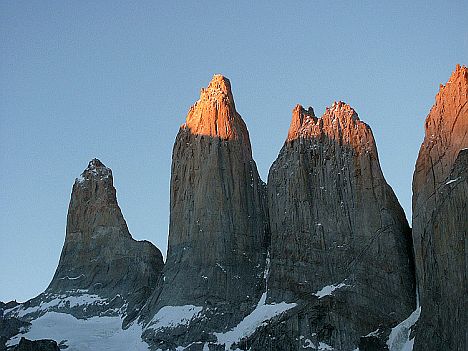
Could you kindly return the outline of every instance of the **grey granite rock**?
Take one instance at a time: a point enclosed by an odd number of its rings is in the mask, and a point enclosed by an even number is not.
[[[131,293],[141,292],[151,290],[155,285],[163,265],[162,255],[156,247],[147,241],[135,241],[130,234],[123,216],[117,202],[116,191],[113,185],[112,171],[98,160],[94,158],[83,173],[74,183],[68,212],[66,236],[58,267],[47,291],[59,293],[74,289],[85,289],[108,296],[119,294],[127,296]]]
[[[268,281],[268,302],[298,302],[297,311],[268,333],[277,336],[282,333],[291,337],[280,345],[280,349],[300,349],[307,338],[316,345],[321,342],[342,351],[359,345],[361,337],[379,329],[382,343],[391,328],[410,315],[415,307],[414,274],[410,231],[403,211],[381,171],[374,139],[370,128],[359,119],[355,111],[349,105],[339,102],[328,108],[322,118],[316,118],[311,107],[307,111],[298,105],[293,111],[293,118],[287,139],[277,159],[271,167],[268,180],[268,198],[271,232],[271,269]],[[261,350],[266,345],[260,342],[256,349]],[[319,299],[328,292],[335,291]]]
[[[30,326],[30,323],[19,319],[14,317],[9,317],[3,316],[3,309],[7,304],[0,303],[0,350],[6,350],[6,342],[12,337],[20,332],[21,330]],[[17,307],[14,305],[10,304],[7,308]]]
[[[408,317],[415,308],[416,296],[411,233],[402,209],[382,173],[372,132],[349,105],[339,102],[328,108],[321,118],[316,117],[313,110],[296,106],[286,142],[270,170],[267,188],[260,178],[253,159],[247,127],[236,110],[229,80],[216,74],[189,113],[176,138],[172,159],[169,242],[166,266],[159,250],[147,241],[137,242],[131,236],[117,202],[111,170],[95,158],[74,184],[67,219],[66,239],[56,272],[46,292],[24,303],[0,304],[0,350],[8,339],[46,312],[62,312],[81,318],[116,315],[125,317],[124,326],[138,317],[144,325],[143,339],[154,349],[217,350],[233,349],[250,350],[386,350],[391,328]],[[459,65],[446,87],[442,87],[426,123],[426,136],[419,155],[413,182],[413,232],[422,314],[410,337],[416,336],[415,350],[465,350],[467,334],[466,264],[466,231],[468,227],[466,212],[468,159],[467,124],[468,71]],[[17,349],[35,350],[44,343],[22,339]]]
[[[29,340],[23,337],[20,341],[18,345],[12,350],[15,351],[59,351],[60,349],[57,344],[54,340],[49,340],[45,339],[39,340]]]
[[[146,315],[147,322],[164,306],[179,306],[190,305],[203,307],[202,317],[193,327],[159,330],[148,329],[145,334],[146,340],[161,347],[186,344],[190,342],[210,340],[204,333],[223,330],[236,324],[246,314],[254,308],[264,289],[263,274],[269,237],[265,187],[259,176],[252,155],[248,132],[244,122],[236,110],[229,80],[222,76],[215,75],[207,88],[201,91],[200,99],[190,108],[185,124],[181,126],[173,149],[170,196],[170,222],[167,259],[159,285],[148,305]]]
[[[163,267],[163,261],[161,253],[154,245],[146,241],[137,241],[132,238],[117,202],[116,191],[113,185],[112,171],[98,160],[93,158],[80,177],[75,180],[68,211],[65,241],[58,266],[51,282],[45,292],[36,297],[8,310],[7,317],[30,321],[49,311],[68,313],[78,318],[86,318],[94,316],[107,316],[114,315],[125,316],[125,324],[135,318],[155,287]]]
[[[468,224],[467,205],[468,191],[467,186],[468,122],[468,69],[458,65],[446,85],[441,87],[434,104],[425,122],[425,138],[421,146],[413,179],[413,234],[421,310],[421,314],[416,334],[414,350],[464,350],[468,349],[467,288],[467,238]]]

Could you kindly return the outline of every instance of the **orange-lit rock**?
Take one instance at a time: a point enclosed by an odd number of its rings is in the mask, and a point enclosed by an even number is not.
[[[161,251],[148,241],[137,241],[132,238],[117,201],[116,190],[113,184],[113,177],[111,169],[107,167],[98,159],[94,159],[89,162],[88,166],[74,183],[69,206],[67,218],[66,236],[59,263],[54,276],[46,292],[51,293],[63,293],[81,289],[107,297],[114,297],[119,294],[126,299],[129,305],[134,305],[133,300],[139,303],[148,298],[155,286],[163,267],[163,260]]]
[[[437,188],[442,183],[449,173],[456,158],[460,150],[468,146],[468,103],[468,69],[464,66],[457,65],[456,70],[454,71],[446,85],[440,85],[440,89],[436,96],[436,101],[425,121],[425,137],[420,150],[413,179],[414,205],[418,202],[419,195],[424,197],[425,190]]]
[[[354,109],[349,105],[341,101],[333,103],[330,107],[327,107],[324,115],[320,118],[315,117],[312,107],[309,107],[307,111],[300,105],[296,106],[293,111],[293,115],[287,139],[290,142],[296,139],[302,138],[309,139],[322,139],[325,137],[333,139],[340,145],[345,144],[353,146],[356,151],[361,152],[372,151],[375,156],[376,154],[373,143],[362,143],[363,139],[369,139],[373,140],[372,132],[368,126],[360,120]]]
[[[415,343],[415,350],[467,350],[466,328],[468,323],[466,309],[466,275],[467,253],[466,241],[468,228],[467,201],[468,197],[467,169],[468,159],[468,68],[458,65],[445,86],[441,85],[435,103],[426,119],[425,126],[425,137],[420,149],[413,178],[413,238],[421,307],[422,311]]]
[[[291,123],[289,128],[287,140],[292,140],[298,138],[300,135],[304,125],[308,125],[310,124],[315,125],[317,119],[315,116],[314,111],[312,107],[309,107],[307,111],[302,106],[298,104],[293,110]]]
[[[305,110],[299,105],[295,107],[287,139],[276,160],[270,169],[267,187],[271,234],[271,267],[268,282],[267,302],[299,302],[300,308],[269,328],[260,332],[252,349],[267,349],[268,335],[291,335],[276,347],[283,350],[297,350],[296,341],[301,337],[330,345],[336,350],[369,349],[366,344],[379,342],[379,349],[384,349],[386,333],[411,313],[415,307],[414,274],[412,259],[410,229],[402,209],[391,187],[387,184],[380,168],[375,142],[370,127],[360,120],[353,108],[342,102],[336,102],[319,118],[315,117],[312,108]],[[317,299],[316,292],[330,286],[340,286],[333,294],[322,299]],[[364,336],[377,329],[381,331],[379,337],[375,336],[370,340]]]
[[[202,88],[200,94],[200,98],[190,109],[187,116],[186,121],[181,128],[188,128],[192,134],[217,137],[223,140],[239,140],[245,143],[250,148],[250,142],[246,125],[236,110],[231,88],[230,81],[222,75],[216,74],[212,79],[207,88]]]
[[[163,276],[153,297],[147,305],[146,317],[148,321],[164,306],[195,306],[203,310],[200,318],[183,328],[158,330],[152,328],[150,323],[144,337],[159,346],[166,345],[180,345],[185,342],[204,341],[208,332],[228,330],[236,325],[254,308],[265,288],[263,277],[269,240],[268,211],[266,203],[266,186],[261,180],[252,156],[248,132],[244,122],[236,111],[229,80],[216,74],[206,89],[202,89],[200,99],[190,108],[185,124],[181,126],[173,148],[170,196],[170,220],[167,258]],[[174,344],[164,344],[168,340]]]

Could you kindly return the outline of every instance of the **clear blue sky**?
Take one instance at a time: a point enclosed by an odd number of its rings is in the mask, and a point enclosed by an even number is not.
[[[249,127],[255,159],[264,180],[285,139],[294,104],[312,105],[319,116],[336,99],[350,103],[375,132],[383,172],[409,216],[412,172],[423,135],[423,122],[432,104],[440,83],[446,83],[456,63],[468,64],[467,1],[394,1],[390,2],[268,1],[238,1],[223,5],[220,1],[33,1],[1,0],[0,5],[0,197],[0,300],[24,300],[42,292],[53,276],[64,240],[67,210],[72,184],[91,158],[97,157],[113,169],[119,202],[132,234],[137,239],[149,239],[165,253],[167,245],[170,167],[173,142],[190,106],[198,99],[200,88],[206,86],[215,72],[230,77],[237,108]]]

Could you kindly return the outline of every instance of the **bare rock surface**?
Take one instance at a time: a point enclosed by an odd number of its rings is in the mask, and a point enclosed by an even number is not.
[[[20,337],[62,339],[59,347],[96,349],[101,344],[114,349],[157,350],[320,350],[401,351],[410,349],[415,339],[414,350],[466,350],[467,330],[466,244],[468,183],[468,69],[458,65],[448,83],[441,87],[426,122],[426,135],[420,150],[413,181],[413,235],[401,207],[381,171],[375,141],[369,126],[360,120],[353,108],[342,102],[335,102],[319,119],[311,108],[295,107],[286,141],[270,170],[267,187],[260,179],[252,153],[247,127],[236,109],[229,79],[216,74],[190,110],[176,137],[172,156],[169,239],[166,265],[159,250],[149,242],[133,240],[118,204],[111,170],[95,158],[74,183],[68,212],[65,242],[55,275],[45,292],[24,303],[0,303],[0,350],[56,350],[56,342],[43,340],[30,341]],[[416,308],[416,280],[419,286],[420,307]]]
[[[29,340],[25,338],[21,338],[20,342],[19,343],[13,350],[14,351],[59,351],[60,349],[57,343],[55,342],[57,341],[44,339],[40,340]]]
[[[60,293],[75,289],[85,289],[89,292],[108,297],[113,297],[119,294],[125,298],[135,294],[142,294],[142,301],[147,297],[155,285],[163,266],[162,254],[154,245],[147,241],[137,241],[132,238],[117,202],[116,191],[113,185],[112,171],[98,160],[94,158],[83,173],[74,183],[67,219],[66,237],[57,270],[46,292]]]
[[[215,75],[207,88],[201,90],[200,99],[190,108],[185,122],[180,128],[173,150],[170,195],[170,221],[167,260],[157,289],[148,305],[145,319],[151,323],[145,334],[146,340],[161,347],[186,344],[190,342],[216,340],[209,332],[225,330],[240,321],[244,315],[254,308],[264,289],[263,276],[269,235],[265,185],[260,178],[252,155],[248,131],[244,122],[236,110],[229,80],[221,75]],[[202,309],[200,321],[184,328],[158,328],[153,317],[163,306],[191,306]]]
[[[12,337],[17,334],[23,329],[27,328],[31,324],[27,322],[14,317],[7,317],[3,315],[3,311],[7,305],[7,308],[12,308],[11,305],[5,304],[0,302],[0,351],[7,350],[6,342]]]
[[[316,117],[312,108],[305,110],[299,105],[295,107],[287,139],[277,159],[270,169],[268,181],[268,198],[271,233],[271,266],[268,282],[268,303],[298,302],[298,310],[267,333],[277,335],[281,329],[283,335],[289,335],[277,349],[301,349],[306,339],[316,346],[321,342],[340,351],[359,346],[361,337],[379,329],[380,343],[389,334],[389,329],[405,319],[415,308],[414,274],[410,230],[401,206],[391,188],[386,182],[380,168],[375,142],[371,130],[350,106],[342,102],[335,102],[320,119]],[[255,350],[268,346],[260,342]]]
[[[124,218],[118,205],[113,180],[112,171],[97,159],[93,159],[81,175],[74,183],[67,218],[66,236],[59,263],[53,278],[47,289],[40,295],[16,306],[5,306],[3,310],[5,319],[17,319],[30,322],[49,312],[67,313],[77,318],[87,318],[97,316],[120,316],[125,319],[125,324],[135,318],[155,287],[163,266],[162,254],[154,245],[146,241],[135,241],[129,232]]]
[[[466,241],[468,228],[467,203],[468,194],[467,183],[468,113],[468,68],[457,65],[456,69],[445,86],[441,85],[434,104],[425,122],[425,137],[420,149],[413,178],[413,236],[420,302],[422,310],[415,342],[415,350],[439,349],[456,350],[467,350],[467,276],[467,245]]]
[[[95,294],[101,297],[122,301],[122,305],[128,302],[129,312],[134,313],[135,308],[141,307],[153,290],[163,267],[162,254],[154,245],[147,241],[137,241],[132,238],[117,201],[116,190],[113,184],[112,170],[97,159],[93,159],[80,177],[76,179],[73,188],[67,218],[66,236],[57,270],[49,286],[46,290],[45,294],[63,294],[72,291],[85,291],[89,294]]]

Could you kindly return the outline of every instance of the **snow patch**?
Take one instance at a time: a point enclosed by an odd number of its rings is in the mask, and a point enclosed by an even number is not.
[[[216,263],[216,266],[220,268],[225,274],[226,272],[226,271],[224,267],[219,263]]]
[[[82,278],[80,277],[85,277],[85,275],[84,274],[80,274],[80,275],[76,277],[72,277],[66,276],[58,279],[61,280],[65,280],[63,279],[72,280],[76,280]]]
[[[196,318],[200,313],[203,307],[191,305],[184,305],[182,306],[165,306],[160,309],[152,319],[148,325],[147,329],[152,329],[156,330],[160,329],[176,327],[180,325],[188,325],[192,319]]]
[[[367,334],[365,337],[371,337],[373,336],[378,337],[379,335],[379,328]]]
[[[75,182],[79,183],[83,183],[86,179],[84,177],[82,173],[79,177],[75,178]]]
[[[147,344],[141,340],[142,329],[140,325],[134,324],[124,331],[121,327],[122,323],[121,317],[94,317],[86,319],[78,319],[68,314],[53,312],[47,312],[46,314],[31,322],[32,324],[28,331],[24,334],[20,334],[8,341],[7,345],[12,346],[18,344],[22,336],[32,340],[39,339],[51,339],[55,340],[59,343],[63,341],[68,347],[66,351],[88,351],[101,350],[106,351],[123,350],[146,351],[149,349]]]
[[[331,346],[323,342],[319,342],[319,345],[318,350],[333,350],[335,349]]]
[[[459,176],[458,178],[449,180],[445,183],[446,185],[449,184],[453,183],[459,180],[460,178]]]
[[[69,303],[70,304],[70,308],[85,305],[102,305],[106,303],[107,301],[106,299],[102,298],[97,295],[91,294],[82,294],[84,295],[75,296],[71,296],[64,299],[60,302],[60,306],[58,307],[64,306],[68,304]]]
[[[338,283],[340,284],[329,285],[324,287],[320,290],[315,293],[314,295],[318,297],[320,299],[326,296],[331,295],[336,290],[343,287],[347,286],[347,284],[343,283]]]
[[[250,335],[259,327],[266,324],[267,321],[280,314],[296,306],[296,303],[290,303],[282,302],[275,304],[265,304],[266,298],[266,293],[263,293],[256,308],[248,315],[234,328],[224,333],[217,333],[213,334],[217,337],[217,342],[220,344],[224,344],[226,349],[230,349],[233,344]]]
[[[45,311],[53,307],[59,308],[83,306],[94,305],[102,305],[107,303],[107,299],[102,298],[97,295],[93,294],[83,294],[81,295],[73,296],[59,295],[47,302],[42,302],[37,306],[29,307],[24,309],[23,306],[19,306],[13,310],[11,310],[11,314],[16,317],[21,318],[29,314]]]
[[[393,328],[388,338],[387,343],[389,351],[412,351],[414,343],[414,338],[410,340],[411,329],[419,318],[421,311],[421,307],[418,307],[408,318]]]

